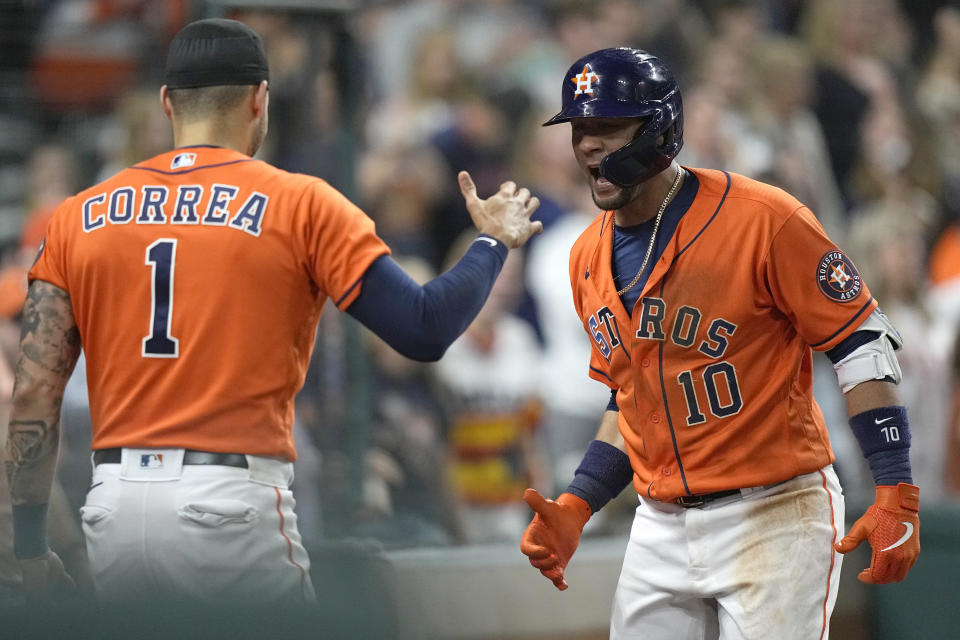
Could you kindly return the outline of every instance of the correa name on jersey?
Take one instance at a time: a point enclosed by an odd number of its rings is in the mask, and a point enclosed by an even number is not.
[[[171,188],[161,185],[142,185],[139,190],[129,186],[121,187],[89,197],[82,205],[82,226],[86,234],[111,225],[146,224],[199,225],[232,228],[257,237],[261,234],[263,216],[268,208],[269,196],[256,191],[240,199],[241,190],[237,185],[215,184],[209,187],[208,195],[203,185],[179,185],[171,198]]]

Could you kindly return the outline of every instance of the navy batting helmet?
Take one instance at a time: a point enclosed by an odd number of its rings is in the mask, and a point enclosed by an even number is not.
[[[681,94],[672,73],[657,57],[640,49],[624,48],[608,48],[591,53],[574,62],[564,79],[562,87],[562,109],[542,126],[566,122],[576,118],[643,118],[645,122],[632,141],[605,157],[600,166],[600,175],[623,188],[641,183],[668,167],[682,146],[683,123]]]

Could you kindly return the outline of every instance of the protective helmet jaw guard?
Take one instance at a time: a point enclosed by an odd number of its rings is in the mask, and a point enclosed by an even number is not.
[[[683,121],[680,91],[671,73],[659,59],[640,49],[616,48],[600,50],[583,57],[571,66],[562,86],[562,109],[543,126],[570,121],[575,118],[643,118],[645,122],[632,141],[607,156],[601,163],[600,174],[622,188],[639,184],[668,167],[682,146]]]

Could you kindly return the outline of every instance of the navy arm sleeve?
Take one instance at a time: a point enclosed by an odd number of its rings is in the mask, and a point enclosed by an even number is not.
[[[449,270],[422,286],[415,281],[388,255],[380,256],[364,273],[361,292],[346,311],[404,356],[418,361],[435,361],[440,359],[450,345],[468,327],[484,304],[507,256],[508,249],[501,242],[481,234],[461,259]]]
[[[879,332],[867,330],[857,330],[833,348],[825,352],[833,364],[836,364],[848,355],[863,345],[875,340],[880,336]]]

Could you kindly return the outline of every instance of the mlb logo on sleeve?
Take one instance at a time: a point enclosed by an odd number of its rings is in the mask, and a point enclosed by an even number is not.
[[[170,167],[173,170],[192,166],[196,163],[197,153],[179,153],[172,159]]]
[[[140,468],[159,468],[163,466],[163,454],[158,453],[156,454],[141,454],[140,461]]]

